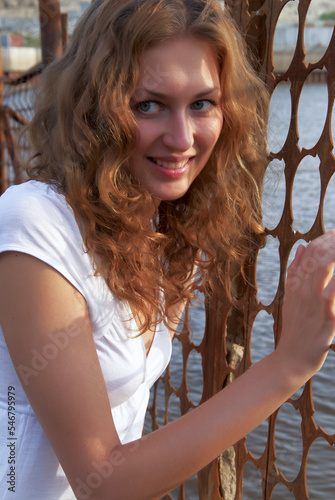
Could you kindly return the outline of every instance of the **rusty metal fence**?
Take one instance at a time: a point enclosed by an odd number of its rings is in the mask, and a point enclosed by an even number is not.
[[[242,310],[233,309],[223,298],[214,297],[196,320],[206,325],[200,339],[193,338],[187,309],[183,329],[174,342],[174,349],[180,353],[180,378],[178,382],[170,366],[155,386],[148,413],[147,428],[157,428],[180,414],[184,414],[213,395],[252,365],[252,342],[253,326],[259,315],[266,314],[273,318],[273,331],[268,332],[274,343],[280,334],[282,297],[285,287],[285,273],[292,249],[298,240],[309,241],[324,232],[324,202],[335,168],[331,122],[335,93],[335,36],[334,31],[327,49],[318,61],[307,64],[304,36],[307,15],[311,0],[298,0],[297,29],[297,44],[290,64],[284,72],[276,74],[273,61],[273,43],[278,19],[290,0],[226,0],[226,4],[244,34],[258,72],[272,94],[283,81],[290,87],[291,117],[285,142],[280,150],[272,154],[272,159],[284,163],[285,191],[282,215],[276,227],[266,229],[269,236],[278,242],[280,270],[277,289],[270,304],[264,304],[257,295],[257,256],[251,257],[247,268],[250,286],[241,280],[240,286]],[[335,444],[335,435],[324,430],[315,422],[312,383],[310,380],[299,394],[290,399],[286,404],[293,408],[301,420],[301,430],[297,439],[301,440],[298,471],[294,478],[288,478],[278,465],[277,452],[280,447],[280,439],[276,433],[279,409],[266,422],[264,445],[257,457],[249,448],[247,438],[243,439],[175,492],[165,498],[213,500],[222,499],[226,500],[288,498],[304,500],[309,498],[306,475],[309,453],[314,442],[319,438],[329,447]],[[16,78],[2,77],[0,83],[0,167],[1,193],[12,183],[21,182],[24,176],[22,166],[29,149],[28,143],[19,151],[16,142],[20,131],[31,115],[33,104],[33,89],[42,66]],[[322,132],[318,141],[309,150],[299,145],[298,116],[300,97],[307,80],[319,71],[324,73],[328,94],[328,107]],[[318,160],[320,187],[319,207],[313,225],[304,233],[295,230],[292,203],[293,184],[300,165],[307,156]],[[63,28],[62,41],[67,36],[64,32],[65,18],[59,23],[59,0],[40,0],[40,9],[47,6],[49,10],[40,16],[44,21],[44,63],[50,60],[50,47],[57,56],[60,42],[59,30]],[[257,473],[253,477],[253,495],[249,497],[243,494],[251,476],[250,463]],[[47,26],[56,14],[58,21],[48,33]],[[198,384],[196,397],[189,376]],[[326,476],[322,479],[326,484],[335,479]],[[331,399],[332,385],[325,390]],[[50,4],[57,4],[55,10],[50,9]],[[331,429],[335,431],[335,420]]]
[[[35,67],[20,75],[4,74],[2,65],[1,48],[0,46],[0,178],[0,195],[10,184],[22,182],[24,178],[24,165],[31,151],[27,140],[23,135],[18,146],[20,135],[24,127],[28,122],[33,112],[35,87],[43,68],[56,57],[61,55],[68,39],[68,30],[67,15],[61,13],[60,0],[39,0],[39,6],[35,16],[39,18],[42,50],[42,61]]]
[[[24,178],[24,174],[22,166],[30,153],[30,148],[27,140],[22,139],[19,149],[18,145],[19,137],[25,125],[29,123],[33,110],[34,89],[41,69],[37,68],[24,75],[12,76],[1,76],[0,85],[0,193],[4,192],[10,184],[16,184],[22,182]]]
[[[276,227],[266,229],[268,236],[278,242],[280,269],[278,287],[270,304],[264,304],[257,296],[257,258],[251,258],[248,267],[248,277],[252,286],[241,282],[242,312],[235,310],[224,300],[215,297],[211,304],[206,305],[206,324],[201,341],[193,342],[187,314],[183,332],[178,336],[183,364],[179,386],[172,384],[173,374],[169,368],[156,386],[150,411],[153,430],[169,420],[169,415],[174,412],[171,408],[179,407],[182,415],[210,397],[252,365],[252,340],[253,328],[258,316],[264,313],[273,317],[273,331],[267,332],[275,344],[280,335],[282,298],[285,288],[285,274],[292,249],[298,240],[310,241],[324,232],[324,205],[327,188],[335,171],[334,145],[331,127],[335,90],[335,36],[334,31],[327,49],[319,60],[308,64],[304,42],[306,19],[311,0],[299,0],[297,15],[297,44],[290,63],[284,72],[277,74],[274,69],[273,44],[278,19],[290,0],[226,0],[226,4],[244,34],[256,69],[272,95],[281,82],[286,82],[290,89],[291,115],[286,139],[280,151],[271,154],[272,160],[284,163],[285,190],[282,214]],[[276,432],[279,410],[269,418],[263,431],[265,440],[257,456],[248,448],[246,437],[198,474],[198,495],[201,500],[282,499],[292,498],[303,500],[310,498],[307,483],[307,466],[311,448],[318,438],[329,447],[335,444],[335,434],[327,432],[315,421],[312,381],[308,381],[301,393],[296,394],[286,404],[298,414],[301,421],[301,432],[297,432],[296,448],[302,450],[293,457],[296,475],[284,474],[278,464],[277,452],[281,447],[281,438]],[[313,224],[305,233],[294,230],[293,203],[293,190],[295,178],[301,164],[306,157],[318,158],[320,189],[319,208]],[[326,81],[328,93],[328,106],[323,129],[319,139],[309,150],[299,145],[298,115],[300,98],[306,81],[312,81],[315,75],[314,81]],[[200,403],[195,403],[190,396],[193,387],[189,381],[190,369],[197,359],[199,372],[203,374],[202,396]],[[313,498],[332,498],[335,494],[334,474],[320,470],[326,493]],[[182,485],[173,498],[183,499],[194,498],[192,483]],[[328,381],[328,386],[324,391],[334,407],[334,386]],[[165,399],[165,411],[163,415],[157,403]],[[252,480],[252,492],[244,493],[249,480]],[[292,456],[286,456],[287,461],[292,465]],[[165,500],[171,499],[172,495],[166,495]],[[285,425],[289,428],[290,422],[286,420]],[[331,460],[335,463],[334,451]],[[335,433],[335,419],[332,428]]]

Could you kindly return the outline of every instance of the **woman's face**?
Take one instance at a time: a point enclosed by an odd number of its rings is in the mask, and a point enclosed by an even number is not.
[[[217,141],[222,127],[221,92],[217,61],[214,51],[206,42],[185,36],[164,44],[147,49],[140,61],[140,70],[138,83],[132,97],[131,106],[138,126],[139,136],[134,153],[129,163],[129,170],[138,183],[143,186],[151,193],[158,205],[161,200],[175,200],[184,195],[206,164]]]

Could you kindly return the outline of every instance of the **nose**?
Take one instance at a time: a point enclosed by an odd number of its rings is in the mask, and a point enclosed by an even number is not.
[[[180,112],[173,115],[169,119],[166,124],[166,129],[163,137],[163,141],[166,146],[175,151],[179,152],[183,152],[189,150],[193,146],[194,142],[194,132],[191,120],[187,113],[183,112]]]

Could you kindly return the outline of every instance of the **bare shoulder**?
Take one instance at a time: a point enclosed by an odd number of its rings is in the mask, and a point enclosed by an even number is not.
[[[14,252],[6,252],[0,255],[0,321],[13,363],[31,405],[59,459],[72,486],[76,477],[80,477],[81,471],[90,469],[92,461],[105,458],[119,441],[113,422],[107,393],[95,347],[85,299],[62,275],[43,262],[26,254]],[[36,376],[28,377],[22,367],[30,367],[33,354],[43,352],[53,339],[63,346]]]

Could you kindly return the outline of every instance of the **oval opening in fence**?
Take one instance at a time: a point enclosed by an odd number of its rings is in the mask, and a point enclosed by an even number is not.
[[[335,228],[335,174],[333,174],[332,178],[331,178],[327,187],[324,203],[323,217],[325,230],[328,231]]]
[[[313,378],[313,399],[315,410],[314,418],[317,425],[322,427],[327,434],[335,435],[335,409],[334,405],[335,395],[334,377],[335,369],[335,352],[330,351],[321,369]]]
[[[320,19],[323,13],[320,8],[318,2],[311,2],[307,14],[304,30],[304,44],[306,53],[305,62],[306,64],[318,62],[324,55],[329,45],[333,31],[333,23],[327,22],[327,19]]]
[[[286,191],[284,170],[286,162],[275,159],[270,164],[266,172],[263,184],[263,225],[269,229],[274,229],[278,224],[282,216],[285,200]]]
[[[247,448],[253,455],[258,460],[263,454],[265,450],[267,441],[268,433],[268,422],[264,421],[255,429],[248,434],[246,438],[246,444]]]
[[[335,446],[331,447],[324,438],[318,438],[313,443],[309,452],[307,464],[307,483],[309,498],[314,499],[330,499],[334,498],[335,492],[335,470],[334,466],[335,460]]]
[[[293,224],[294,229],[304,234],[310,230],[313,225],[319,209],[321,183],[320,178],[319,169],[320,161],[318,157],[306,156],[299,164],[294,180],[292,198],[292,206],[294,219]]]
[[[298,475],[302,460],[302,445],[301,422],[301,417],[300,412],[296,410],[291,404],[285,403],[280,409],[278,413],[275,431],[275,439],[277,458],[276,462],[279,472],[282,472],[288,481],[293,481]]]
[[[285,5],[280,14],[274,36],[273,46],[274,66],[274,74],[284,74],[291,64],[296,47],[298,34],[298,7],[297,2],[289,2],[289,4]]]
[[[281,82],[276,87],[272,95],[270,102],[268,124],[268,137],[269,150],[273,153],[278,153],[283,147],[286,141],[290,125],[291,117],[291,102],[290,85],[285,82]]]
[[[314,83],[316,84],[305,83],[301,92],[298,110],[298,121],[299,145],[301,148],[310,149],[316,145],[323,131],[325,124],[327,115],[328,103],[328,91],[326,83]],[[312,72],[317,74],[317,71]]]
[[[251,351],[253,365],[259,361],[269,354],[274,350],[274,342],[273,321],[273,317],[263,310],[258,313],[254,323],[253,328],[251,342]]]
[[[281,482],[280,482],[278,483],[277,483],[271,495],[271,500],[283,500],[294,499],[294,496],[292,492],[290,492],[288,488]]]
[[[243,469],[243,483],[242,500],[259,500],[262,496],[262,478],[260,470],[256,468],[256,467],[250,460],[245,465]]]
[[[258,294],[258,300],[263,302],[266,305],[270,305],[276,296],[279,280],[280,270],[279,247],[279,240],[268,235],[266,246],[259,251],[257,262],[256,275]]]

